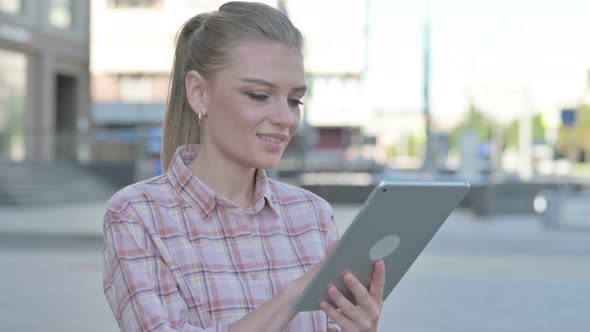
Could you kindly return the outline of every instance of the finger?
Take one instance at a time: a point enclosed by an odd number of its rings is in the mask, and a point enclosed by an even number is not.
[[[354,296],[358,305],[362,307],[365,311],[369,311],[373,309],[374,303],[373,304],[374,299],[372,297],[369,293],[367,289],[352,273],[346,273],[343,279],[345,283],[348,287]]]
[[[321,310],[325,312],[328,317],[330,318],[338,325],[344,330],[351,330],[354,326],[353,322],[335,308],[332,305],[325,301],[321,301],[320,306]]]
[[[383,260],[378,260],[374,265],[374,269],[371,284],[370,282],[369,292],[372,298],[376,300],[378,304],[383,302],[383,298],[385,282],[385,265]]]
[[[361,317],[360,318],[361,313],[358,308],[345,297],[335,286],[331,286],[328,290],[328,294],[336,305],[342,312],[346,316],[353,321],[359,321]]]

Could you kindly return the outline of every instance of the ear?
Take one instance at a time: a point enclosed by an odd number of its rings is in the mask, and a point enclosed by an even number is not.
[[[186,93],[189,104],[195,113],[201,112],[204,117],[207,113],[206,103],[207,99],[206,86],[206,82],[204,78],[195,70],[191,70],[185,77],[185,81]]]

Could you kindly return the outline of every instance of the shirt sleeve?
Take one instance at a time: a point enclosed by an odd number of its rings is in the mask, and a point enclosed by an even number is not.
[[[196,321],[200,321],[202,326],[198,327],[188,323],[186,319],[192,315],[200,315],[195,310],[189,311],[186,301],[182,297],[177,287],[174,276],[161,257],[150,252],[150,242],[153,241],[143,225],[128,217],[122,217],[110,211],[105,214],[104,223],[103,264],[103,287],[104,291],[121,331],[172,331],[227,332],[229,324],[211,321],[201,317],[197,317]]]
[[[339,239],[340,235],[337,226],[332,209],[330,209],[331,214],[327,227],[327,243],[329,244],[334,241]]]
[[[331,318],[327,317],[327,330],[331,332],[338,332],[342,331],[339,325],[336,324]]]
[[[338,239],[340,235],[335,221],[333,209],[329,205],[328,211],[330,215],[327,226],[327,235],[326,233],[327,238],[326,240],[328,244]],[[327,327],[328,331],[341,331],[340,326],[335,323],[331,318],[327,317]]]

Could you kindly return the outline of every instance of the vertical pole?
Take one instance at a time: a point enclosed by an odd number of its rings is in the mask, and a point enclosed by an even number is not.
[[[529,180],[532,176],[532,114],[528,91],[525,91],[525,99],[524,108],[521,113],[519,124],[519,165],[518,169],[520,178],[523,180]]]
[[[426,13],[423,28],[423,59],[424,61],[423,66],[424,70],[423,91],[423,109],[425,128],[426,140],[424,158],[422,169],[427,172],[432,172],[436,171],[436,164],[434,146],[432,137],[430,107],[431,109],[430,100],[430,34],[431,32],[429,6],[429,0],[426,1]]]

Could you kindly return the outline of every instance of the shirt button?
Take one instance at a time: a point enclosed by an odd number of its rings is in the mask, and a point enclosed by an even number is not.
[[[258,273],[254,273],[251,275],[251,279],[256,280],[258,280],[260,277]]]

